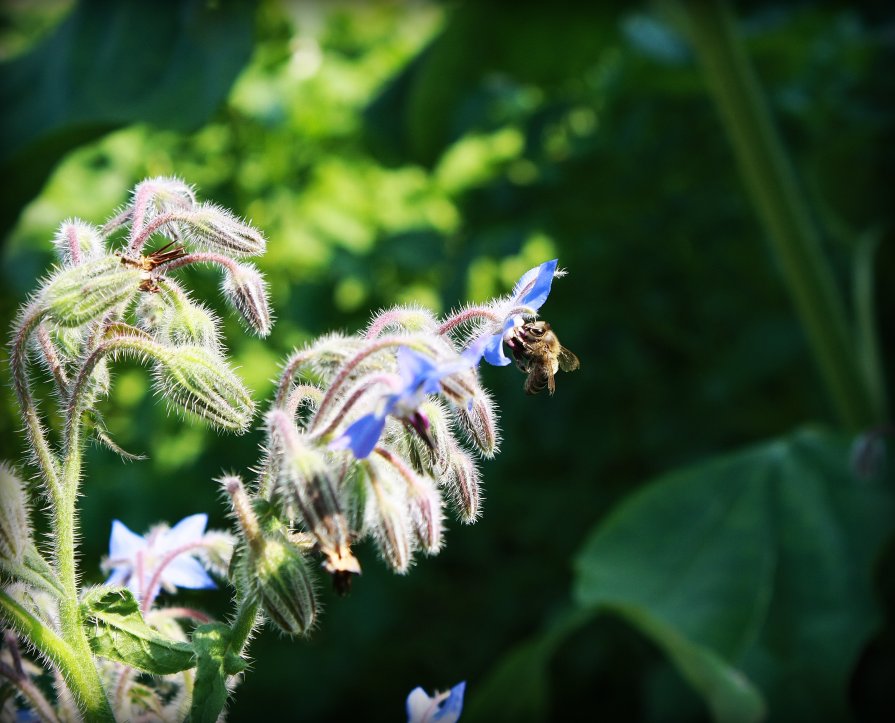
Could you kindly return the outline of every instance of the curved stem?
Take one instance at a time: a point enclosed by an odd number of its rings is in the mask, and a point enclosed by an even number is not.
[[[18,402],[24,419],[26,432],[36,460],[48,489],[51,499],[58,495],[60,485],[58,463],[51,449],[33,397],[27,367],[27,344],[32,333],[39,324],[46,312],[38,299],[30,303],[23,311],[14,334],[10,361],[11,373]]]
[[[474,319],[483,318],[496,323],[500,323],[504,319],[490,310],[484,307],[467,309],[449,318],[442,323],[438,329],[438,334],[443,335],[462,324]]]
[[[818,232],[796,178],[793,167],[775,127],[763,93],[737,33],[728,5],[720,0],[686,0],[679,4],[697,55],[717,104],[738,161],[743,180],[751,196],[757,212],[767,230],[799,317],[837,413],[844,425],[854,431],[880,422],[871,393],[860,371],[843,301],[828,260],[822,251]]]

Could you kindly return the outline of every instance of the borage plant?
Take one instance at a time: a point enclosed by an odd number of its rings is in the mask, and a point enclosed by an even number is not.
[[[159,178],[139,183],[129,204],[100,229],[76,219],[63,223],[55,239],[60,265],[19,313],[12,338],[11,371],[52,532],[45,551],[32,540],[26,487],[12,466],[0,467],[3,497],[0,536],[4,585],[0,605],[7,628],[0,672],[15,687],[20,702],[7,701],[3,712],[16,715],[18,705],[47,720],[217,720],[246,666],[246,648],[254,630],[265,620],[289,635],[305,635],[316,623],[316,568],[322,568],[342,594],[361,569],[352,546],[371,537],[389,568],[405,574],[417,552],[432,556],[443,546],[445,498],[461,522],[473,523],[480,514],[480,475],[476,459],[493,457],[500,441],[495,405],[476,372],[481,359],[498,366],[510,363],[504,343],[528,378],[525,390],[552,389],[559,347],[544,343],[550,325],[533,321],[560,272],[554,259],[528,271],[508,296],[458,311],[442,320],[423,308],[394,308],[376,314],[363,334],[328,334],[288,357],[263,424],[266,441],[251,484],[232,473],[219,478],[235,524],[234,534],[206,530],[207,515],[195,514],[170,527],[159,524],[142,537],[113,520],[105,585],[83,588],[78,583],[76,501],[81,489],[84,443],[91,437],[131,459],[112,439],[97,406],[110,388],[109,366],[127,356],[151,367],[156,391],[170,407],[225,431],[246,432],[255,416],[252,396],[228,364],[215,312],[190,296],[177,272],[199,263],[221,269],[223,296],[255,335],[268,336],[272,323],[266,284],[256,267],[243,259],[265,252],[264,235],[223,208],[198,202],[192,188],[177,179]],[[229,579],[236,607],[228,622],[214,621],[198,610],[158,604],[163,593],[215,586],[214,577]],[[35,359],[51,374],[63,425],[59,441],[52,440],[33,393],[29,368]],[[457,718],[463,695],[463,685],[431,698],[417,688],[406,702],[412,720]],[[21,642],[43,667],[21,658]]]

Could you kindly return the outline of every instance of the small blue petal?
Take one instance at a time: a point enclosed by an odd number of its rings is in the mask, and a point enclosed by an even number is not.
[[[505,355],[503,348],[503,340],[505,333],[515,325],[515,321],[512,317],[507,319],[501,332],[490,337],[485,347],[484,358],[488,363],[497,366],[505,366],[511,363],[511,359]]]
[[[196,589],[213,589],[217,587],[214,581],[208,574],[199,561],[187,554],[182,554],[165,566],[162,575],[164,581],[179,588]]]
[[[425,355],[406,347],[399,347],[397,355],[398,372],[406,388],[413,387],[437,373],[437,367],[434,360]]]
[[[133,532],[125,525],[118,520],[113,520],[109,548],[109,557],[113,560],[131,558],[138,551],[146,546],[146,542],[143,537]]]
[[[167,551],[200,540],[204,534],[207,525],[208,517],[206,513],[199,513],[184,518],[169,530],[165,534],[161,544],[159,546],[159,551]]]
[[[546,300],[549,294],[557,265],[558,259],[545,262],[526,273],[517,285],[522,295],[518,300],[520,305],[528,306],[538,310]],[[531,283],[530,287],[526,292],[525,287]],[[530,277],[536,271],[532,281]]]
[[[360,418],[349,426],[340,438],[333,442],[329,447],[336,449],[350,448],[356,459],[363,459],[370,455],[379,439],[385,426],[385,417],[371,413]]]
[[[433,721],[438,721],[442,723],[455,723],[459,718],[463,707],[465,688],[465,681],[458,684],[452,688],[448,697],[440,706],[439,710],[433,718]]]

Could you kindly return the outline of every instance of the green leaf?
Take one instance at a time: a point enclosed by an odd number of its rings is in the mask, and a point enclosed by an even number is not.
[[[198,661],[193,698],[189,719],[190,723],[214,723],[223,709],[228,695],[226,684],[227,677],[242,672],[246,667],[246,661],[229,649],[231,630],[227,625],[220,623],[211,623],[196,628],[191,639],[197,652]]]
[[[81,604],[81,612],[89,642],[94,653],[152,674],[169,674],[192,668],[196,663],[193,647],[189,644],[167,638],[148,625],[141,615],[138,603],[131,592],[124,588],[98,588],[87,592]]]
[[[214,113],[249,56],[252,47],[253,5],[235,0],[209,3],[204,0],[187,0],[177,3],[135,2],[121,3],[104,0],[82,0],[59,26],[28,54],[0,66],[0,162],[5,177],[17,179],[0,201],[0,228],[5,228],[21,207],[38,191],[52,167],[68,150],[121,126],[139,121],[181,131],[196,129]]]
[[[595,610],[586,609],[563,613],[542,632],[520,643],[504,656],[498,664],[476,688],[465,707],[463,719],[472,723],[476,721],[537,721],[549,719],[550,701],[549,677],[548,668],[554,653],[564,639],[593,618]]]
[[[619,613],[659,644],[705,700],[718,720],[754,720],[761,715],[760,701],[736,669],[755,682],[767,700],[770,720],[847,718],[846,681],[864,644],[881,619],[872,589],[872,566],[879,549],[893,530],[892,492],[879,484],[856,479],[850,471],[848,441],[820,431],[802,431],[783,439],[666,475],[632,497],[596,528],[577,560],[576,598],[580,604]]]

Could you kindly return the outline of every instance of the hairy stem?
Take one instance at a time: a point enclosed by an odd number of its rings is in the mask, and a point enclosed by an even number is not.
[[[0,590],[0,613],[16,632],[29,642],[37,651],[61,671],[66,683],[80,703],[82,711],[88,721],[110,721],[114,720],[88,647],[86,656],[80,651],[72,647],[69,642],[61,638],[30,613],[3,590]],[[72,602],[77,606],[77,599]]]
[[[21,316],[13,338],[10,364],[14,387],[23,418],[28,439],[36,461],[52,499],[58,496],[60,485],[58,463],[49,445],[46,431],[40,418],[32,392],[27,366],[27,347],[30,336],[40,323],[46,311],[38,299],[26,306]]]
[[[822,251],[818,232],[796,178],[793,167],[775,127],[763,93],[737,33],[728,5],[721,0],[685,0],[675,7],[681,10],[698,58],[718,107],[738,161],[742,177],[758,213],[768,232],[800,320],[839,418],[846,427],[856,430],[870,426],[879,420],[871,392],[860,371],[842,297],[827,258]]]

